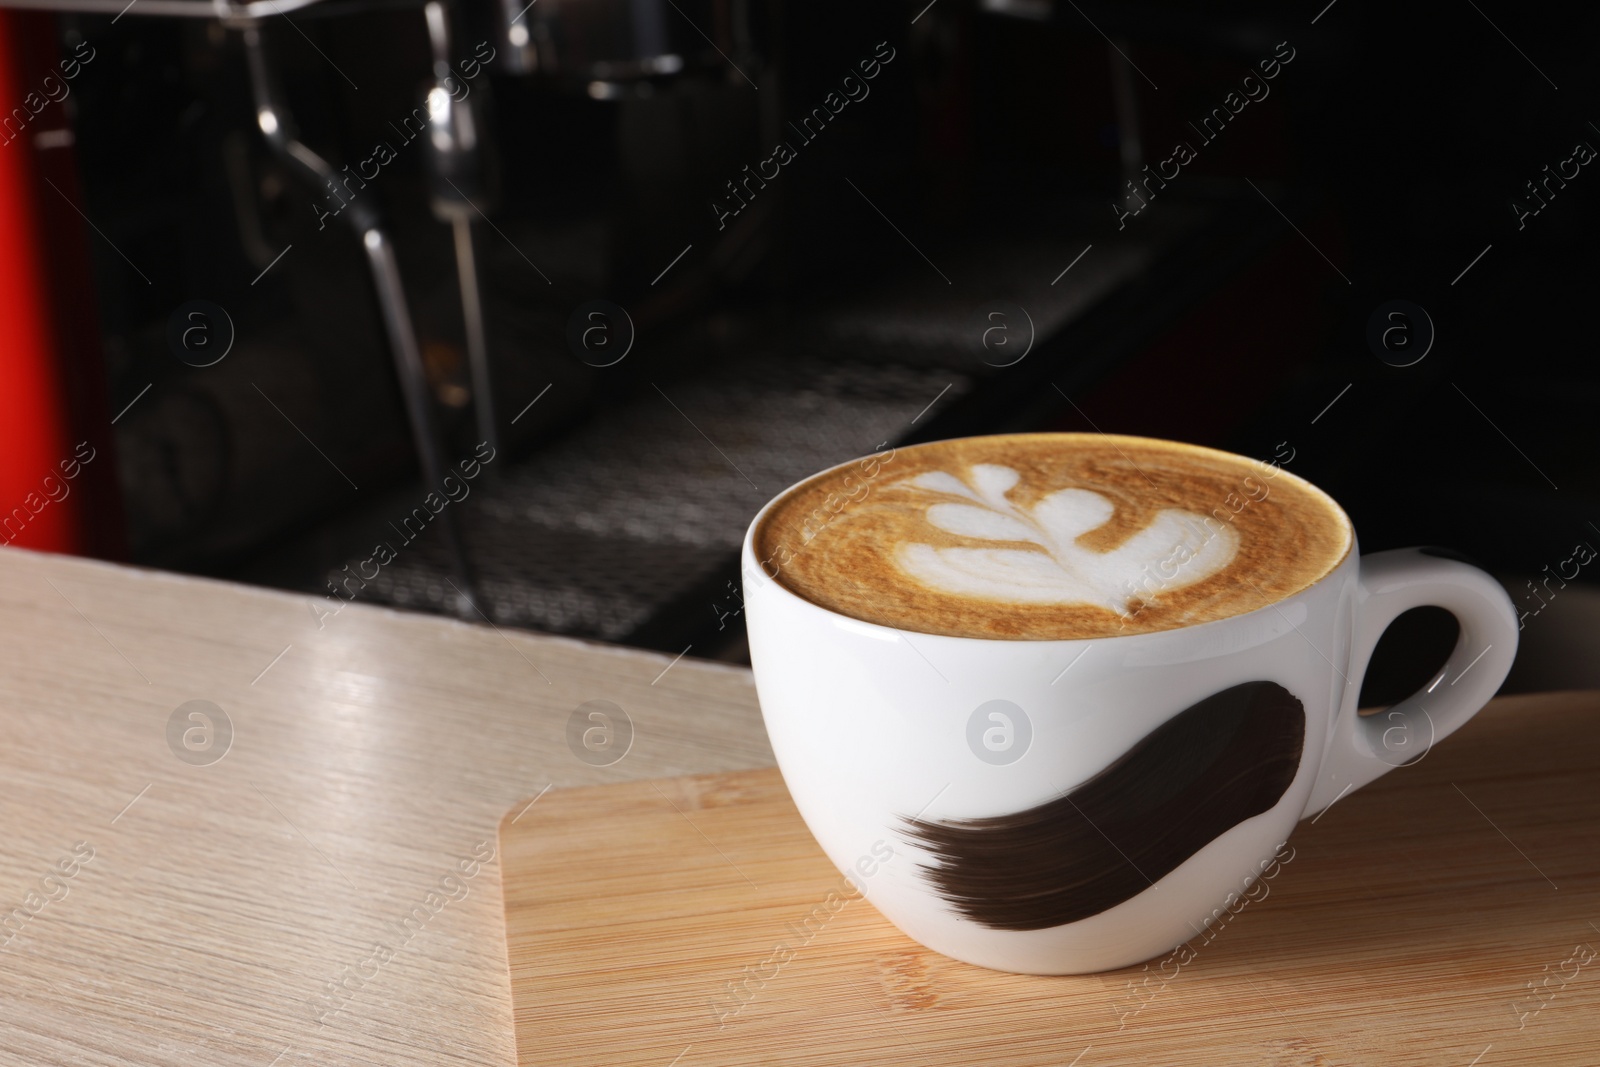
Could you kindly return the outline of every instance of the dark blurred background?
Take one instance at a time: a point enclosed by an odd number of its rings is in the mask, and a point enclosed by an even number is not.
[[[1600,12],[1535,13],[1504,2],[1399,7],[1351,0],[1190,5],[1019,0],[791,4],[776,0],[466,0],[430,10],[410,0],[286,0],[227,11],[185,0],[76,0],[76,11],[0,12],[9,58],[0,87],[0,202],[11,197],[0,275],[0,302],[12,324],[0,430],[15,439],[1,488],[17,503],[80,440],[97,449],[70,499],[21,514],[5,540],[295,590],[330,612],[334,595],[735,662],[744,656],[735,549],[758,506],[803,475],[889,444],[1021,429],[1097,430],[1178,438],[1282,462],[1344,503],[1367,551],[1416,543],[1452,545],[1502,577],[1525,617],[1515,688],[1600,684],[1585,643],[1598,620],[1596,573],[1576,546],[1600,544],[1591,300],[1600,176],[1590,174]],[[1416,681],[1418,647],[1442,662],[1454,623],[1426,610],[1398,622],[1369,684],[1369,700],[1389,700]],[[455,470],[448,505],[425,506],[445,469]]]

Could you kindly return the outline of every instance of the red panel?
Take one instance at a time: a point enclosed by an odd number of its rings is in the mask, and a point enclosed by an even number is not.
[[[120,510],[116,505],[103,368],[84,247],[81,197],[74,175],[64,108],[48,99],[62,90],[53,17],[0,10],[0,543],[46,550],[103,555],[120,555]]]

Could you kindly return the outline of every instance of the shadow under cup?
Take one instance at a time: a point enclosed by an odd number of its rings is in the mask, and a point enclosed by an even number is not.
[[[1299,592],[1243,614],[1171,630],[1070,640],[1014,640],[917,632],[855,619],[812,603],[776,581],[754,553],[755,533],[770,503],[745,537],[742,559],[750,652],[760,703],[777,762],[800,813],[830,860],[899,930],[933,950],[977,965],[1023,973],[1084,973],[1139,963],[1193,939],[1269,870],[1297,822],[1395,767],[1415,759],[1483,707],[1504,678],[1516,650],[1516,618],[1508,596],[1490,576],[1465,564],[1411,549],[1358,556],[1352,530],[1349,552],[1328,574]],[[1373,722],[1356,715],[1361,674],[1381,633],[1397,614],[1426,603],[1445,607],[1462,623],[1457,646],[1435,681]]]

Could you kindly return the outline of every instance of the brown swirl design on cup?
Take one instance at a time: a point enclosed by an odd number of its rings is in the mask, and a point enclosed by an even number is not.
[[[1079,921],[1119,905],[1148,888],[1232,827],[1275,806],[1296,776],[1303,749],[1306,718],[1303,703],[1279,683],[1254,680],[1221,691],[1176,714],[1092,778],[1063,795],[1027,810],[998,816],[936,821],[907,817],[905,835],[935,857],[936,863],[920,865],[938,894],[968,919],[998,930],[1039,930]]]

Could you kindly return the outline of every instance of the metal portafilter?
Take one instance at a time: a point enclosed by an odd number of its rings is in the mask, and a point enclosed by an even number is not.
[[[479,438],[498,452],[500,448],[481,291],[476,262],[473,235],[474,218],[492,207],[488,162],[479,117],[471,98],[471,90],[453,70],[448,11],[439,0],[429,0],[424,9],[432,52],[432,77],[425,91],[424,104],[428,117],[428,135],[423,140],[432,211],[439,219],[452,225],[457,268]]]
[[[371,198],[354,198],[340,210],[341,217],[359,236],[377,295],[424,477],[430,488],[442,487],[447,472],[431,398],[392,243]],[[291,116],[284,104],[257,25],[252,22],[242,28],[259,130],[269,146],[299,178],[319,192],[336,187],[340,174],[324,159],[299,139]],[[478,611],[472,573],[455,508],[441,514],[447,548],[460,583],[457,587],[458,613],[469,618]]]

